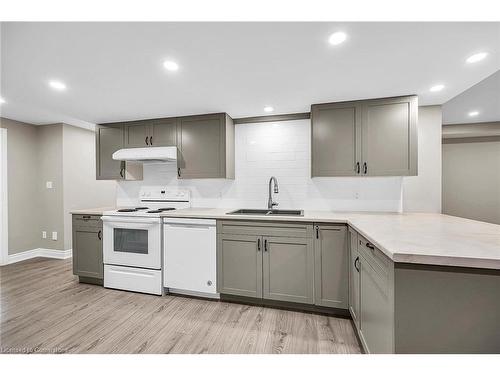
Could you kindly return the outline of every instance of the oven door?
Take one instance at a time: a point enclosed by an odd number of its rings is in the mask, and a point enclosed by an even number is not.
[[[144,218],[111,216],[103,216],[103,241],[104,263],[111,265],[117,265],[155,269],[161,269],[161,222],[159,218]]]

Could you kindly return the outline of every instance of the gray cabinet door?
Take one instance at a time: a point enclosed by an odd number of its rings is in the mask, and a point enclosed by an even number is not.
[[[102,237],[102,229],[97,227],[81,227],[73,226],[73,247],[72,251],[73,263],[73,273],[79,276],[99,279],[103,279],[103,260]]]
[[[360,138],[358,134],[360,130],[361,118],[361,105],[357,102],[346,102],[342,103],[331,103],[327,104],[313,105],[311,111],[311,136],[312,141],[311,148],[312,152],[311,157],[311,169],[312,177],[331,176],[350,176],[357,175],[360,168]]]
[[[125,145],[126,148],[146,147],[150,146],[150,121],[139,121],[135,122],[130,122],[124,123]]]
[[[358,244],[357,243],[358,236],[356,231],[349,227],[348,233],[349,243],[349,251],[350,255],[349,258],[350,262],[349,267],[349,309],[353,320],[355,324],[358,328],[360,327],[359,322],[360,292],[360,277],[359,256],[357,248]]]
[[[378,354],[393,353],[393,315],[391,311],[392,306],[389,291],[389,286],[386,278],[375,270],[364,257],[361,257],[359,264],[361,276],[360,281],[361,304],[360,307],[360,336],[368,352]]]
[[[101,125],[96,126],[96,179],[100,180],[117,179],[124,179],[124,163],[112,159],[112,154],[123,147],[124,143],[124,136],[123,127],[120,123],[119,125],[99,126]]]
[[[315,259],[315,305],[347,309],[348,307],[348,293],[349,255],[347,243],[347,228],[343,225],[316,225],[316,236],[314,241]]]
[[[313,261],[314,256],[312,239],[304,238],[274,237],[263,237],[264,244],[263,253],[263,297],[266,299],[311,304],[313,303],[314,284],[313,279],[313,274],[314,270]]]
[[[150,137],[151,145],[156,147],[171,146],[176,146],[177,144],[176,138],[177,138],[176,130],[177,124],[177,118],[165,118],[167,119],[152,120],[150,128]]]
[[[262,239],[260,236],[242,235],[233,235],[223,234],[218,237],[217,256],[217,289],[218,293],[258,298],[262,298]]]
[[[183,117],[178,119],[178,134],[177,138],[180,157],[178,161],[179,172],[178,177],[183,178],[221,178],[225,177],[225,114],[216,114],[214,115]]]
[[[366,101],[363,105],[362,116],[362,173],[367,175],[380,176],[400,176],[417,174],[417,116],[418,106],[416,97],[401,97]]]

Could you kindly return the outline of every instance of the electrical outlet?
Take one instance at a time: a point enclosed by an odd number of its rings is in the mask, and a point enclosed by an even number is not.
[[[52,232],[52,240],[56,241],[57,239],[57,232]]]
[[[46,231],[42,231],[42,238],[45,239],[47,238],[47,232]]]
[[[47,181],[46,184],[46,188],[48,189],[52,189],[53,187],[53,182],[51,181]]]

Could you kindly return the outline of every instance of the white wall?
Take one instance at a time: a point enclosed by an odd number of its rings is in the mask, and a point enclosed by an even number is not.
[[[408,177],[403,178],[403,212],[426,212],[441,213],[441,185],[442,155],[441,151],[442,135],[442,113],[441,106],[426,106],[424,107],[419,107],[418,122],[418,176]]]
[[[268,181],[273,174],[278,179],[280,191],[275,200],[279,203],[279,208],[299,208],[311,210],[370,211],[401,211],[403,206],[408,211],[418,211],[441,212],[441,110],[439,106],[420,107],[419,136],[419,177],[366,177],[310,178],[310,120],[302,120],[285,122],[244,124],[236,125],[235,138],[235,180],[213,179],[185,180],[177,180],[175,163],[144,165],[144,181],[118,181],[117,196],[117,204],[123,206],[136,204],[140,186],[144,185],[186,188],[192,192],[193,205],[198,207],[259,208],[267,207]]]

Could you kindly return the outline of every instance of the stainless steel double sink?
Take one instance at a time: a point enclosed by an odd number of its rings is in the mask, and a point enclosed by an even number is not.
[[[234,211],[226,213],[229,215],[254,215],[277,216],[303,216],[303,210],[290,210],[272,209],[274,210],[266,209],[239,209]]]

